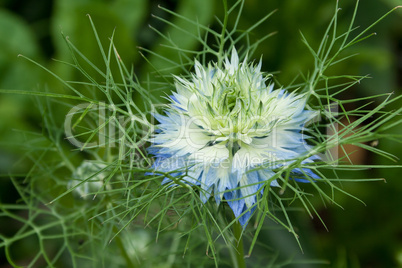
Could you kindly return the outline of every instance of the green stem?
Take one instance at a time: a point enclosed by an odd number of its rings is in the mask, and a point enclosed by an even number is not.
[[[232,226],[233,226],[233,232],[235,240],[236,258],[237,262],[235,265],[235,267],[240,268],[246,268],[246,266],[244,256],[244,250],[242,233],[243,229],[241,225],[237,219]]]
[[[221,34],[220,39],[218,57],[218,67],[221,68],[222,66],[223,56],[223,52],[224,48],[226,31],[228,19],[228,15],[227,0],[223,0],[224,12],[225,12],[224,17],[223,25]]]
[[[115,238],[115,241],[117,245],[120,250],[122,255],[126,262],[126,266],[124,267],[131,268],[135,268],[137,267],[135,263],[133,262],[131,258],[127,253],[126,249],[124,247],[123,241],[121,239],[120,235]]]

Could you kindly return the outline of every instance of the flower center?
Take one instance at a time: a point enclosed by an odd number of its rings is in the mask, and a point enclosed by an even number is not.
[[[226,105],[228,112],[232,112],[234,107],[235,107],[237,100],[240,97],[235,94],[239,92],[236,92],[232,89],[226,93],[226,94],[223,100],[223,105]]]

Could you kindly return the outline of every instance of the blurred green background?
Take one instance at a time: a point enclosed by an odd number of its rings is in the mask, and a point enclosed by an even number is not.
[[[199,44],[195,40],[160,22],[150,15],[155,14],[196,32],[194,27],[175,18],[159,9],[159,4],[190,18],[197,18],[200,23],[219,29],[215,16],[223,13],[221,0],[175,0],[163,1],[149,0],[0,0],[0,88],[14,90],[48,90],[54,92],[66,92],[62,85],[38,67],[16,55],[22,54],[36,61],[67,80],[78,80],[81,76],[74,70],[51,59],[71,61],[67,47],[60,33],[64,33],[90,60],[101,66],[101,60],[90,24],[86,14],[90,14],[98,30],[102,42],[107,45],[114,28],[116,32],[114,40],[120,55],[127,65],[133,64],[136,75],[143,80],[150,68],[138,53],[137,45],[149,49],[169,58],[175,57],[170,50],[160,45],[164,41],[147,26],[151,25],[163,33],[167,33],[185,49],[200,49]],[[367,207],[352,199],[339,194],[336,199],[346,210],[330,205],[325,208],[318,196],[314,202],[317,209],[327,225],[328,233],[317,218],[312,220],[304,213],[295,213],[294,218],[298,227],[306,257],[326,259],[332,263],[328,267],[402,267],[402,190],[401,169],[383,169],[344,175],[347,176],[385,178],[387,183],[380,182],[344,184],[343,188],[365,201]],[[312,67],[313,58],[301,41],[300,30],[315,49],[334,12],[335,1],[307,0],[247,0],[238,28],[245,29],[273,10],[278,9],[274,16],[254,30],[250,40],[254,41],[271,32],[278,31],[276,35],[263,42],[252,58],[259,59],[262,54],[264,72],[277,72],[277,79],[285,85],[290,83],[299,72],[307,73]],[[349,50],[350,54],[360,52],[356,57],[340,64],[332,71],[339,74],[368,75],[371,77],[348,91],[344,98],[365,96],[389,92],[402,93],[402,10],[398,10],[372,29],[377,35]],[[41,118],[34,105],[33,97],[7,94],[0,94],[0,201],[4,203],[15,203],[18,197],[7,176],[9,169],[24,153],[19,147],[22,140],[15,130],[42,132]],[[374,0],[361,2],[355,24],[363,29],[401,2],[400,0]],[[354,9],[355,1],[340,1],[339,29],[346,30]],[[355,163],[394,164],[387,160],[365,152],[359,151],[353,154]],[[293,238],[289,234],[281,235],[271,233],[272,246],[286,253]],[[378,147],[401,157],[402,146],[391,141],[380,141]],[[157,68],[165,68],[167,63],[154,56],[145,53]],[[0,267],[8,267],[4,262],[4,253],[0,253]],[[398,125],[392,130],[402,135],[402,126]],[[0,224],[0,230],[4,230],[8,223],[3,220]],[[25,170],[23,161],[18,167],[22,174]],[[65,115],[60,109],[58,117],[62,120]],[[234,20],[229,20],[229,27],[234,24]],[[401,106],[400,102],[389,109]],[[254,254],[264,254],[257,250]]]

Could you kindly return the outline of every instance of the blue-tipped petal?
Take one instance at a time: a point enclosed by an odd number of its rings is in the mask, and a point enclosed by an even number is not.
[[[294,180],[298,182],[309,183],[318,179],[320,179],[321,178],[310,170],[311,169],[304,168],[302,169],[296,168],[292,170],[291,174],[291,178]],[[308,178],[310,179],[307,179]]]

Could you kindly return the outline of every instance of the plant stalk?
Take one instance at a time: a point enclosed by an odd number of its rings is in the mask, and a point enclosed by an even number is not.
[[[243,229],[241,225],[238,220],[235,220],[235,221],[232,226],[233,226],[233,232],[235,241],[235,249],[236,259],[237,263],[234,266],[238,268],[246,268],[246,266],[244,256],[244,251],[243,240],[242,231]],[[234,218],[237,218],[234,216],[233,214]]]
[[[224,18],[221,35],[220,38],[218,56],[218,67],[221,68],[222,66],[223,58],[223,54],[225,42],[225,38],[228,20],[228,13],[227,0],[223,0],[224,12]]]

